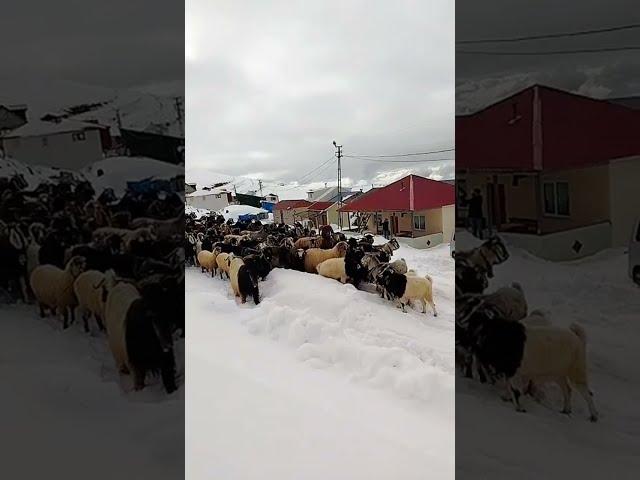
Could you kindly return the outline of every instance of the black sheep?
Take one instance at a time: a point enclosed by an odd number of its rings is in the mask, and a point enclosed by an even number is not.
[[[255,266],[251,260],[248,264],[246,263],[239,268],[238,273],[238,287],[242,303],[245,303],[247,296],[252,296],[253,300],[256,305],[260,304],[258,281],[258,274]]]
[[[344,259],[345,263],[345,271],[348,278],[353,285],[357,287],[367,277],[368,273],[367,269],[362,265],[361,261],[364,256],[364,250],[349,247]]]
[[[133,301],[127,312],[125,333],[127,354],[133,370],[135,388],[140,389],[144,387],[146,373],[160,374],[165,389],[169,394],[177,389],[176,380],[176,371],[171,324],[169,315],[167,289],[159,282],[154,281],[140,287],[141,298]]]

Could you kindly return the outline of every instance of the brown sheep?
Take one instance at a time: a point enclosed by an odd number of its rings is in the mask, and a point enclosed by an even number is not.
[[[305,252],[304,261],[304,268],[307,273],[317,273],[317,266],[324,261],[331,258],[336,258],[345,257],[348,246],[347,242],[340,242],[330,249],[310,248]]]

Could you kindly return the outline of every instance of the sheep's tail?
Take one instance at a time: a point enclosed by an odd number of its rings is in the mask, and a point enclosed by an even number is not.
[[[586,333],[583,327],[580,325],[576,323],[572,323],[569,327],[570,330],[574,333],[580,338],[582,342],[586,344]]]

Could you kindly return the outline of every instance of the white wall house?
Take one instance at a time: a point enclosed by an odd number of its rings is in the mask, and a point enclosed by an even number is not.
[[[6,133],[2,137],[2,144],[5,154],[27,164],[52,166],[72,170],[80,170],[86,166],[104,158],[105,140],[109,136],[107,127],[101,126],[96,124],[66,120],[58,122],[44,122],[40,121],[30,122],[18,128]]]
[[[231,204],[233,200],[232,193],[225,188],[215,188],[211,189],[202,189],[186,195],[186,204],[197,208],[201,208],[216,211],[226,207]]]

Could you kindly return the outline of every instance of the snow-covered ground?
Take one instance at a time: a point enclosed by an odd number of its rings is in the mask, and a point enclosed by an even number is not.
[[[418,250],[402,245],[393,258],[405,257],[410,267],[433,277],[438,317],[413,311],[405,314],[377,296],[323,277],[277,268],[260,284],[262,303],[240,305],[234,298],[228,281],[202,274],[198,268],[186,269],[187,362],[188,366],[186,424],[187,479],[322,479],[345,480],[454,478],[454,274],[447,244],[428,250]]]
[[[479,478],[473,472],[486,471],[486,478],[514,478],[523,479],[558,478],[607,478],[614,472],[629,472],[616,478],[635,478],[640,470],[640,387],[638,372],[640,361],[640,289],[633,285],[627,275],[627,255],[624,249],[611,249],[589,258],[567,263],[552,263],[537,258],[520,249],[510,246],[511,259],[496,268],[490,291],[517,280],[523,286],[531,309],[540,308],[550,312],[554,324],[563,325],[578,322],[586,328],[590,384],[601,417],[598,423],[589,423],[586,405],[579,395],[573,394],[573,413],[570,417],[560,413],[560,392],[554,388],[547,389],[548,399],[541,404],[525,398],[528,413],[516,413],[511,404],[502,402],[493,388],[465,379],[458,380],[456,387],[457,462],[456,471],[460,478]],[[461,231],[456,234],[458,249],[472,242]]]
[[[14,306],[0,305],[0,377],[4,386],[0,399],[2,442],[2,470],[6,472],[20,472],[19,478],[50,478],[53,472],[65,472],[66,478],[85,478],[110,480],[114,478],[140,478],[171,479],[182,478],[184,467],[184,387],[168,397],[157,381],[141,392],[132,392],[129,378],[121,384],[103,334],[90,336],[82,331],[80,321],[63,331],[59,322],[39,319],[35,307],[22,305]],[[183,371],[184,341],[177,343],[179,368]]]

